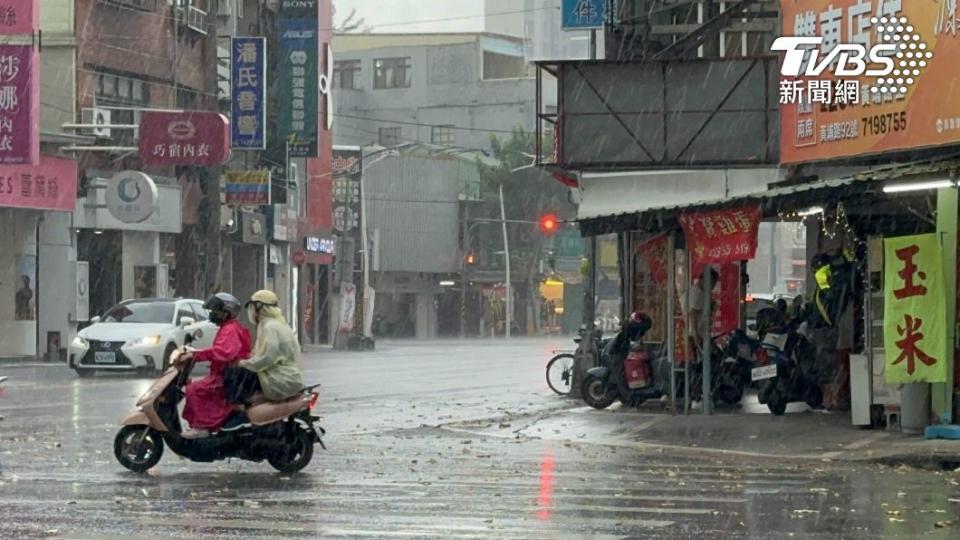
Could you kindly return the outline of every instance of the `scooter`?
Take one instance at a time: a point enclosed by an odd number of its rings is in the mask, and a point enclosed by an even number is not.
[[[659,399],[669,394],[670,366],[668,358],[662,354],[662,346],[648,346],[643,344],[641,335],[639,344],[632,347],[631,353],[641,352],[649,366],[650,384],[637,388],[631,388],[626,379],[625,360],[621,360],[611,351],[616,339],[609,341],[601,354],[601,365],[588,370],[581,387],[581,393],[585,402],[594,409],[605,409],[619,399],[626,406],[639,407],[644,401]]]
[[[138,473],[143,473],[155,466],[161,459],[166,444],[177,455],[196,462],[210,462],[232,458],[237,458],[257,462],[267,460],[272,467],[283,473],[295,473],[306,467],[312,459],[314,444],[319,444],[325,449],[321,437],[326,432],[318,423],[320,418],[311,414],[318,400],[317,385],[307,388],[300,394],[278,403],[256,399],[246,412],[251,426],[230,432],[218,432],[202,438],[185,439],[181,436],[182,428],[177,406],[184,397],[184,389],[194,365],[192,358],[182,365],[174,362],[136,402],[137,411],[123,418],[114,442],[114,455],[123,467]],[[186,349],[179,349],[173,353],[172,360],[177,360]],[[187,343],[192,342],[192,336],[187,335]]]
[[[812,345],[790,324],[784,328],[771,330],[765,333],[760,341],[753,343],[756,367],[751,369],[751,380],[759,385],[758,401],[762,404],[766,404],[772,414],[779,416],[785,413],[787,405],[792,402],[802,401],[812,408],[816,408],[822,405],[823,395],[818,383],[814,365],[814,354]]]

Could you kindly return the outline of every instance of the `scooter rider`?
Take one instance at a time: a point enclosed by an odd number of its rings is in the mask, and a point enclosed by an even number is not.
[[[252,339],[248,330],[241,325],[237,319],[240,311],[240,302],[229,293],[219,292],[209,298],[203,306],[210,312],[209,320],[219,327],[212,347],[183,355],[176,361],[183,364],[191,358],[198,362],[211,362],[210,372],[207,377],[191,383],[185,388],[186,400],[183,412],[184,418],[192,427],[181,435],[185,438],[196,438],[206,436],[211,432],[221,428],[230,416],[233,410],[227,399],[223,375],[228,366],[250,356]]]
[[[295,395],[303,390],[302,371],[302,363],[299,343],[286,321],[280,308],[276,294],[268,290],[262,290],[253,294],[250,300],[246,304],[247,313],[250,320],[257,325],[257,339],[252,357],[228,369],[226,374],[227,396],[232,404],[247,405],[255,393],[262,393],[265,398],[272,401],[280,401]]]

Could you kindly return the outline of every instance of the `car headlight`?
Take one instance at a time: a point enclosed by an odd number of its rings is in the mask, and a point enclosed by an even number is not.
[[[134,340],[128,343],[128,346],[133,347],[155,346],[160,344],[163,338],[159,335],[154,335],[141,338]]]
[[[85,349],[89,348],[89,342],[85,339],[78,335],[73,338],[72,342],[72,346],[76,348]]]

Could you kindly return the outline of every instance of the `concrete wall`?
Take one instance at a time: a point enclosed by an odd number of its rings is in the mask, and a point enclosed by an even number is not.
[[[0,237],[0,356],[33,356],[36,352],[36,336],[37,324],[35,320],[16,320],[15,301],[17,290],[21,287],[17,263],[18,256],[36,256],[36,226],[41,212],[0,208],[0,229],[3,233]],[[34,291],[32,306],[33,313],[36,313],[37,284],[35,274],[31,279],[31,287]]]

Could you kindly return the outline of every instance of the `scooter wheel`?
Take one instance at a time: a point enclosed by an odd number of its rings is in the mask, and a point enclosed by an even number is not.
[[[136,473],[143,473],[155,466],[162,457],[164,445],[161,435],[147,425],[124,426],[118,433],[115,439],[114,446],[115,456],[122,466]]]
[[[287,435],[284,446],[268,455],[267,460],[278,472],[290,474],[298,472],[307,466],[312,459],[314,439],[305,429],[297,429],[292,433]]]
[[[767,404],[770,412],[776,416],[780,416],[784,415],[787,407],[787,401],[780,396],[771,396],[770,400]]]
[[[823,403],[823,395],[822,391],[818,385],[814,384],[805,392],[804,400],[809,407],[813,409],[820,407]]]
[[[583,382],[581,388],[581,393],[584,400],[588,405],[596,409],[606,409],[616,400],[617,396],[613,393],[606,390],[602,379],[591,375],[588,375]]]

